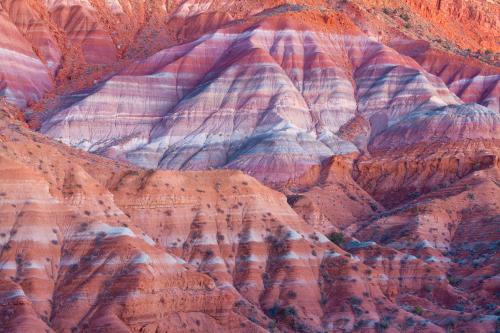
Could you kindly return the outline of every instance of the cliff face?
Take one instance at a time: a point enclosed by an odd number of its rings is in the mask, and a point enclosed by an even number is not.
[[[360,32],[346,15],[341,14],[325,17],[315,10],[299,14],[286,7],[286,14],[277,13],[259,16],[250,23],[236,24],[202,36],[191,42],[163,50],[148,58],[134,63],[92,88],[66,97],[63,104],[44,118],[40,131],[70,145],[149,168],[184,169],[230,168],[242,170],[275,187],[304,176],[310,168],[318,166],[330,156],[359,152],[358,146],[366,147],[370,140],[376,145],[378,135],[390,126],[395,130],[400,122],[404,127],[408,119],[417,119],[424,126],[429,122],[459,121],[453,115],[442,120],[433,119],[432,110],[467,109],[471,117],[483,117],[481,112],[487,112],[475,106],[468,107],[437,77],[429,73],[416,62]],[[346,126],[357,116],[370,124],[367,135],[355,143],[338,136],[340,129]],[[492,111],[486,116],[490,134],[496,136],[498,113]],[[481,102],[495,109],[495,103],[489,103],[499,93],[493,88],[484,87],[489,93]],[[402,138],[397,133],[395,138],[402,145],[411,144],[417,129],[416,125],[413,132]]]
[[[8,95],[18,104],[37,101],[46,93],[65,94],[95,85],[94,80],[99,80],[123,67],[131,60],[144,58],[168,47],[190,41],[224,26],[250,22],[257,16],[266,16],[289,12],[300,13],[296,22],[303,22],[308,15],[303,10],[315,10],[320,12],[330,24],[338,23],[336,18],[327,19],[332,13],[341,12],[350,18],[363,34],[390,42],[401,38],[408,41],[423,40],[430,42],[433,47],[460,53],[467,49],[471,52],[481,51],[486,57],[498,62],[498,46],[495,40],[499,25],[500,9],[496,2],[485,0],[394,1],[390,0],[364,1],[312,1],[306,0],[284,1],[277,0],[241,1],[193,1],[189,0],[157,1],[101,1],[93,0],[49,1],[35,0],[23,1],[1,0],[0,7],[3,41],[11,40],[10,44],[0,45],[2,49],[26,54],[33,58],[32,62],[41,62],[45,68],[39,64],[32,66],[39,76],[36,81],[31,81],[37,91],[33,94],[33,87],[16,84],[6,69],[2,68],[1,84],[10,86],[10,95],[4,91],[1,95]],[[9,62],[20,66],[30,60],[12,53]],[[54,79],[54,85],[47,83],[47,76]],[[493,55],[485,54],[493,51]]]
[[[1,258],[0,271],[2,330],[22,332],[44,330],[66,331],[75,329],[89,331],[103,329],[108,331],[138,330],[151,325],[159,328],[168,326],[169,330],[181,332],[201,321],[205,327],[223,331],[243,330],[239,323],[246,324],[254,331],[260,331],[252,323],[236,314],[232,309],[236,293],[218,287],[209,276],[198,272],[179,257],[159,246],[116,205],[112,193],[86,169],[110,176],[121,168],[108,161],[86,156],[53,143],[40,136],[18,127],[19,123],[6,122],[4,115],[2,121],[1,186]],[[129,172],[126,168],[120,172]],[[156,304],[156,310],[150,304]],[[6,130],[5,125],[13,130]]]
[[[492,1],[278,1],[202,1],[0,0],[0,331],[17,332],[342,332],[427,332],[494,331],[498,324],[498,250],[500,136],[498,46],[495,42],[500,6]]]
[[[241,170],[276,188],[305,177],[311,168],[317,168],[331,156],[363,152],[389,126],[420,117],[424,127],[430,111],[475,102],[498,112],[498,67],[437,50],[434,40],[439,36],[456,50],[462,46],[454,30],[438,29],[435,20],[444,20],[461,11],[460,4],[408,4],[398,8],[393,2],[373,3],[340,2],[336,4],[302,2],[285,5],[279,2],[248,3],[215,1],[171,3],[153,2],[51,2],[43,4],[36,1],[21,3],[4,1],[5,18],[23,44],[8,46],[4,48],[24,48],[39,65],[39,79],[33,82],[32,76],[19,80],[10,74],[4,76],[5,91],[10,100],[21,106],[30,102],[29,122],[44,133],[73,146],[148,168],[183,169],[231,168]],[[477,24],[483,29],[495,29],[495,21],[485,14],[477,14],[476,7],[484,11],[491,5],[470,3],[458,20],[470,22],[478,15],[484,18]],[[368,125],[361,136],[349,138],[341,135],[356,119]],[[488,116],[495,132],[498,114]],[[413,133],[401,141],[401,145],[410,144]],[[443,14],[430,15],[430,6]],[[473,105],[470,112],[483,112]],[[411,28],[401,26],[411,21]],[[18,71],[16,66],[5,71]],[[415,41],[418,37],[429,41]]]
[[[498,51],[498,45],[495,40],[494,31],[498,30],[500,23],[499,17],[500,9],[496,1],[483,0],[479,1],[471,0],[425,0],[421,1],[409,0],[402,1],[382,0],[383,1],[372,1],[380,6],[386,6],[389,8],[396,8],[402,5],[406,5],[411,12],[423,18],[428,21],[441,31],[439,32],[449,38],[464,48],[482,48]]]
[[[424,331],[442,331],[451,324],[485,330],[496,324],[483,316],[493,310],[481,307],[491,301],[495,290],[493,232],[487,232],[498,214],[497,166],[475,172],[452,185],[387,212],[351,180],[349,160],[332,160],[319,175],[321,187],[303,194],[298,200],[291,200],[238,171],[207,171],[203,172],[147,171],[78,151],[46,138],[23,127],[23,123],[3,114],[1,121],[1,213],[0,238],[2,247],[0,272],[2,329],[11,331],[52,330],[115,331],[204,331],[208,328],[219,331],[259,332],[279,330],[299,331],[349,329],[359,330],[388,325],[397,329],[416,327]],[[318,224],[306,214],[304,220],[289,205],[300,213],[307,213],[300,202],[307,200],[340,200],[337,209],[357,216],[341,220],[327,204],[318,211],[328,219],[328,226]],[[339,248],[320,231],[343,230],[346,235]],[[466,254],[469,246],[474,246],[474,254]]]

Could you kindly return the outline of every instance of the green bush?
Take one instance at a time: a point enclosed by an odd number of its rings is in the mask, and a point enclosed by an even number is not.
[[[447,278],[449,283],[453,286],[458,286],[456,285],[460,284],[461,281],[462,280],[452,275],[448,275]]]
[[[375,324],[375,328],[377,332],[382,332],[389,328],[389,323],[385,321],[380,321],[376,323]]]
[[[343,233],[337,232],[333,232],[328,235],[328,239],[335,244],[339,246],[342,246],[345,240]]]
[[[411,19],[410,18],[408,14],[404,13],[402,13],[401,15],[400,13],[400,18],[407,22]]]
[[[282,318],[290,316],[293,317],[297,316],[297,312],[295,308],[291,306],[281,307],[278,303],[274,304],[272,308],[266,310],[266,313],[269,317],[274,318]]]
[[[361,298],[355,296],[351,296],[353,297],[350,297],[349,302],[350,300],[350,304],[355,305],[361,305],[363,301]]]
[[[420,316],[422,315],[424,310],[423,309],[422,307],[417,305],[416,307],[415,305],[414,312],[414,313]]]

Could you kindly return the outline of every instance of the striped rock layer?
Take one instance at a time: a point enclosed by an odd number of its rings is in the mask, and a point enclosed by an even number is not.
[[[436,131],[445,132],[448,127],[460,127],[463,122],[470,123],[467,117],[476,119],[487,131],[471,126],[472,133],[465,134],[460,128],[447,134],[452,139],[471,134],[486,138],[498,138],[498,114],[478,105],[464,105],[463,101],[450,91],[440,78],[431,74],[414,61],[391,48],[359,33],[351,26],[348,31],[325,32],[303,25],[299,26],[287,17],[279,16],[260,20],[254,24],[221,29],[188,43],[166,49],[144,60],[132,64],[118,74],[90,89],[66,97],[61,107],[48,114],[41,127],[42,132],[70,145],[149,168],[196,170],[212,168],[240,169],[268,184],[283,184],[304,175],[311,167],[320,165],[327,157],[358,152],[369,144],[377,146],[377,136],[387,130],[396,131],[398,127],[419,122],[436,122]],[[339,137],[339,130],[358,116],[369,123],[368,133],[363,140],[355,142]],[[414,138],[410,132],[408,136],[397,139],[401,145],[409,145]],[[440,116],[449,109],[458,108],[465,111],[445,117]]]
[[[73,149],[24,128],[22,123],[2,113],[0,132],[0,313],[3,330],[14,332],[39,331],[204,332],[208,329],[221,332],[371,331],[387,326],[398,331],[415,329],[424,332],[444,332],[455,326],[475,331],[492,330],[496,324],[492,302],[497,286],[494,265],[498,260],[491,242],[492,223],[499,213],[494,198],[498,197],[497,166],[479,171],[455,185],[412,203],[382,213],[383,207],[375,203],[372,210],[381,212],[364,218],[364,223],[336,226],[346,230],[346,237],[335,245],[317,228],[313,219],[304,208],[239,171],[160,171],[144,170]],[[332,173],[318,190],[373,201],[369,195],[347,182],[346,161],[334,160],[331,164]],[[312,199],[323,194],[303,194]]]
[[[495,41],[500,7],[489,1],[392,1],[279,1],[187,0],[183,1],[73,0],[0,0],[0,331],[15,332],[348,332],[491,332],[498,326],[498,241],[500,140],[498,47]],[[41,133],[29,131],[25,119]]]
[[[139,59],[172,45],[192,40],[225,25],[254,20],[258,16],[266,16],[289,12],[317,11],[326,18],[336,11],[340,11],[349,17],[364,33],[390,42],[401,38],[412,41],[421,39],[431,42],[434,47],[443,48],[438,44],[444,40],[463,50],[499,52],[495,38],[499,23],[498,19],[500,8],[489,1],[468,0],[464,1],[397,1],[389,0],[340,2],[301,0],[290,1],[276,0],[243,1],[225,0],[201,1],[197,0],[151,1],[109,0],[105,1],[87,0],[34,0],[24,1],[2,0],[0,4],[2,19],[9,22],[10,28],[2,28],[2,37],[12,35],[12,29],[17,30],[13,45],[2,45],[2,49],[14,51],[27,42],[39,61],[43,63],[45,75],[55,78],[55,86],[47,86],[44,82],[36,83],[39,92],[58,93],[66,93],[91,85],[95,79],[114,71],[116,65],[120,66],[122,60]],[[10,96],[20,106],[40,99],[39,95],[30,94],[30,89],[24,85],[17,86],[12,77],[1,76],[2,85],[12,86],[10,94],[5,91],[1,95]],[[300,22],[310,14],[304,13],[295,21]],[[21,57],[14,60],[22,65],[25,60]],[[410,28],[404,26],[406,21]]]
[[[34,101],[40,99],[52,86],[51,78],[44,65],[33,51],[30,44],[26,41],[13,23],[7,18],[3,12],[0,12],[0,27],[2,34],[0,40],[0,96],[4,96],[11,102],[24,107],[28,101]]]

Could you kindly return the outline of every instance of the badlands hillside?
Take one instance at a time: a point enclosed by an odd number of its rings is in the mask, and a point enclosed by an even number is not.
[[[500,326],[500,4],[499,0],[252,0],[0,0],[0,332],[499,332]]]

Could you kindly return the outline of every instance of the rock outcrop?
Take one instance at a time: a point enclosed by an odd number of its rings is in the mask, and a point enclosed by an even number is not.
[[[359,33],[349,19],[339,14],[330,19],[342,22],[333,28],[324,23],[317,28],[312,20],[321,18],[317,12],[310,12],[311,20],[297,26],[290,14],[267,16],[251,25],[245,23],[220,30],[189,43],[164,50],[145,60],[135,63],[115,76],[88,91],[67,97],[63,107],[49,114],[40,131],[70,145],[149,168],[184,169],[228,168],[243,170],[270,185],[277,186],[303,176],[312,167],[318,166],[332,155],[350,154],[358,151],[357,145],[366,145],[393,123],[406,123],[407,117],[426,119],[443,108],[462,106],[462,101],[449,91],[443,82],[410,59]],[[370,123],[369,133],[362,142],[350,142],[338,136],[339,130],[353,120],[358,115]],[[491,132],[496,130],[498,114],[492,114]],[[470,112],[483,112],[472,106]],[[400,144],[411,144],[404,137]]]
[[[498,251],[500,136],[498,48],[494,38],[498,28],[499,5],[487,0],[439,1],[361,1],[105,0],[0,0],[0,332],[444,332],[489,332],[498,329],[499,256]]]
[[[2,113],[0,139],[0,201],[1,207],[0,242],[0,310],[2,329],[10,331],[65,330],[100,331],[203,331],[207,329],[230,332],[371,330],[386,326],[400,331],[414,327],[420,331],[440,332],[451,327],[468,327],[481,330],[494,328],[491,303],[495,289],[494,246],[487,234],[480,234],[497,215],[497,162],[454,185],[387,212],[351,179],[352,158],[334,159],[309,178],[310,185],[317,181],[320,187],[306,192],[295,202],[237,170],[190,172],[144,170],[70,148],[29,130],[10,113]],[[318,209],[333,227],[326,227],[305,215],[306,222],[289,205],[302,212],[300,202],[304,198],[321,203],[329,194],[338,196],[337,210],[346,210],[341,220],[326,204]],[[345,231],[346,236],[328,239],[322,231]],[[467,247],[477,243],[475,255],[464,258]],[[443,199],[450,208],[445,217],[439,208]],[[482,274],[475,274],[471,267],[481,267]],[[465,260],[465,266],[451,263],[455,260]],[[441,227],[453,233],[440,232]]]
[[[52,83],[51,78],[46,68],[42,62],[33,51],[31,45],[23,36],[12,22],[5,15],[4,11],[0,11],[0,27],[2,35],[0,42],[0,96],[4,96],[11,102],[23,107],[30,101],[35,101],[39,99],[52,88]]]

